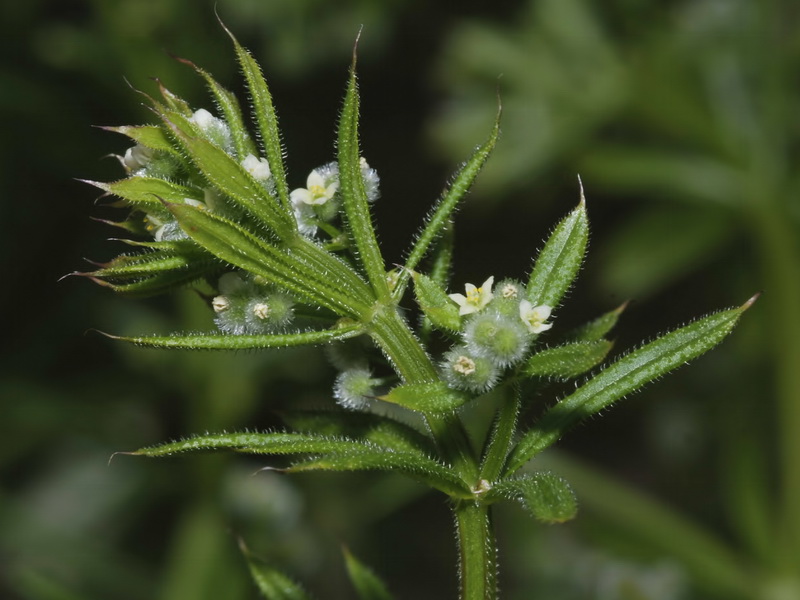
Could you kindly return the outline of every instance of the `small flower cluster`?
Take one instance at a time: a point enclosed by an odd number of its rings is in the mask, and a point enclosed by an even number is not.
[[[493,291],[495,277],[490,277],[479,287],[466,283],[466,295],[457,293],[449,294],[449,298],[459,306],[459,316],[464,317],[461,342],[446,353],[441,364],[441,370],[444,380],[453,388],[480,393],[489,390],[496,384],[503,370],[519,362],[526,354],[535,336],[551,328],[552,324],[546,322],[551,312],[551,307],[544,305],[534,306],[526,299],[520,298],[523,287],[518,282],[508,279],[499,283],[497,295]]]
[[[215,323],[221,331],[235,335],[275,333],[284,330],[294,317],[293,309],[294,301],[289,295],[273,286],[259,282],[256,277],[246,276],[230,271],[219,278],[218,287],[219,294],[212,299],[211,305],[215,313]]]
[[[295,216],[301,233],[309,237],[315,236],[318,228],[330,223],[340,214],[342,207],[342,200],[339,191],[339,171],[337,162],[330,162],[311,171],[307,178],[306,187],[293,190],[290,195]],[[366,160],[362,157],[360,162],[361,172],[368,201],[373,202],[378,199],[380,194],[379,187],[380,180],[376,171],[370,167]]]
[[[235,220],[239,215],[231,206],[220,200],[219,193],[212,187],[197,188],[198,177],[187,170],[185,165],[172,153],[162,150],[154,150],[139,143],[126,150],[120,161],[130,176],[158,179],[174,184],[179,184],[194,193],[197,197],[185,197],[180,202],[199,208],[205,209]],[[187,119],[198,136],[210,142],[235,159],[254,180],[264,186],[271,194],[275,195],[275,186],[268,160],[250,153],[242,156],[235,151],[230,128],[224,120],[213,115],[207,109],[198,109]],[[144,228],[157,242],[189,239],[169,211],[153,206],[144,211]],[[173,197],[172,201],[181,200]]]

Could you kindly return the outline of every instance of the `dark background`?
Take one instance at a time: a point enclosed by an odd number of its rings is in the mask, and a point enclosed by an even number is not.
[[[577,172],[582,175],[593,229],[587,266],[556,322],[568,327],[632,299],[616,333],[618,351],[712,310],[741,303],[759,289],[765,293],[729,341],[709,355],[576,430],[541,462],[574,482],[583,509],[576,523],[542,527],[512,506],[497,511],[505,598],[800,598],[797,569],[800,491],[800,423],[800,256],[798,252],[798,6],[788,1],[529,0],[460,3],[458,10],[420,1],[225,0],[215,4],[220,16],[263,64],[281,118],[291,185],[300,187],[308,170],[332,159],[334,132],[355,32],[364,25],[360,49],[363,152],[383,180],[376,217],[387,260],[396,263],[452,171],[489,132],[500,92],[504,108],[503,136],[493,159],[458,218],[455,286],[506,276],[524,277],[548,230],[578,202]],[[124,153],[126,140],[91,126],[150,122],[135,88],[154,92],[153,76],[198,107],[211,107],[199,78],[169,55],[187,57],[241,92],[232,49],[214,14],[215,3],[184,0],[31,1],[0,6],[0,185],[3,325],[0,370],[0,597],[27,599],[255,598],[235,542],[241,536],[255,551],[304,582],[320,598],[352,597],[339,553],[342,543],[384,576],[399,598],[456,597],[455,552],[446,502],[409,483],[382,475],[250,476],[267,462],[236,456],[201,456],[154,461],[109,455],[193,432],[272,426],[275,408],[326,405],[334,372],[320,352],[168,354],[123,346],[88,330],[139,333],[211,328],[211,317],[192,293],[151,300],[123,300],[81,278],[58,278],[121,252],[113,231],[89,217],[111,218],[114,212],[94,204],[96,192],[74,178],[108,181],[122,175],[113,153]]]

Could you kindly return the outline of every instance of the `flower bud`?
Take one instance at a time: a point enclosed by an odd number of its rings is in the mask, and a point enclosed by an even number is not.
[[[189,121],[195,125],[203,135],[208,140],[222,149],[231,154],[233,150],[232,136],[229,128],[225,121],[214,116],[205,109],[200,109],[195,111]]]
[[[132,171],[136,171],[146,166],[150,161],[154,153],[152,149],[146,147],[140,144],[139,144],[127,149],[122,161],[125,167]]]

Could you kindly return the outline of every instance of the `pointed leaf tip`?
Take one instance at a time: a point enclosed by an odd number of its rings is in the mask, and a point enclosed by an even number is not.
[[[138,453],[136,452],[124,451],[117,451],[113,453],[112,453],[108,460],[107,466],[110,466],[114,458],[118,455],[138,455]]]
[[[756,302],[763,292],[759,291],[750,298],[740,307],[742,311],[747,310]]]
[[[585,209],[586,203],[584,189],[582,181],[580,174],[578,174],[577,177],[579,185],[580,194],[580,198],[579,207],[584,207]]]
[[[357,62],[357,57],[358,47],[364,27],[362,23],[359,27],[356,37],[354,41],[353,49],[352,54],[352,63],[351,68],[354,70]]]
[[[84,335],[91,333],[96,333],[105,337],[109,339],[118,340],[123,340],[123,337],[114,335],[94,328],[90,328],[84,331]]]

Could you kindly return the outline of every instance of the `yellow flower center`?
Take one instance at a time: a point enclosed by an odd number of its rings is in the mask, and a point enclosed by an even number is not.
[[[326,197],[326,189],[319,185],[311,185],[308,189],[314,199],[323,198],[321,197]]]
[[[480,304],[483,291],[482,292],[482,288],[476,288],[467,292],[467,302],[471,304],[476,304],[474,305]]]

